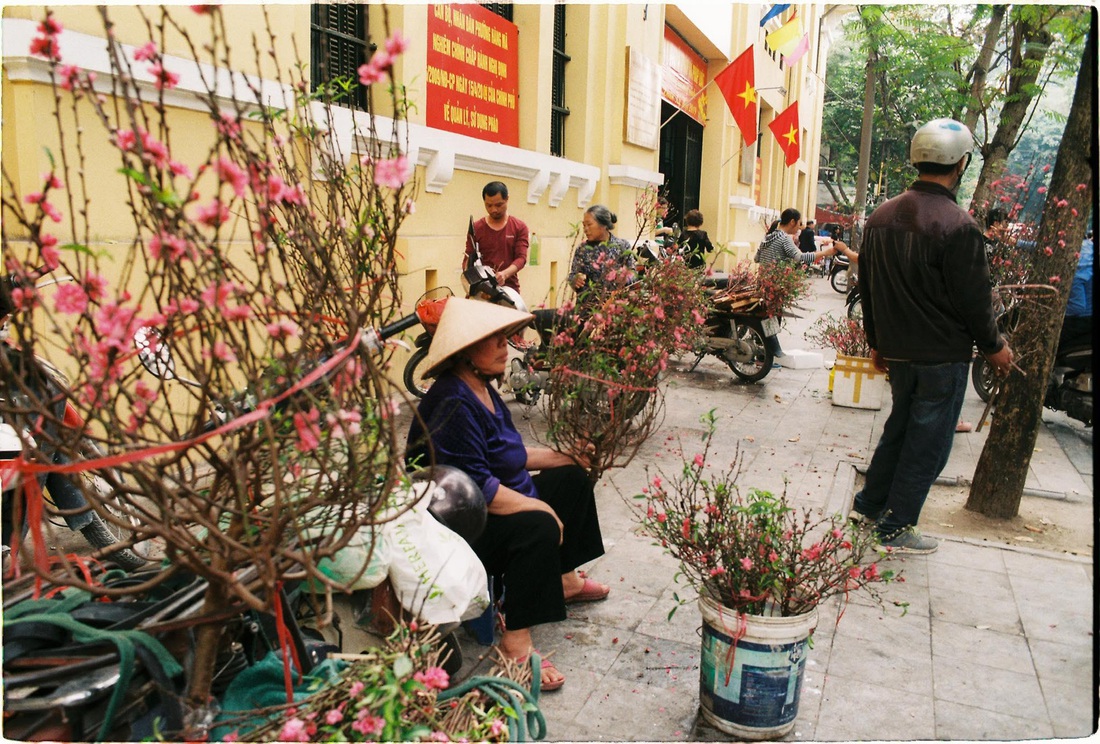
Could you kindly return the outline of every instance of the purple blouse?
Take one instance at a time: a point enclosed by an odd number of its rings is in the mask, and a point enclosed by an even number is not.
[[[539,498],[530,474],[526,469],[527,453],[520,434],[514,427],[509,409],[492,385],[488,389],[496,411],[489,411],[464,381],[449,373],[444,373],[432,385],[418,407],[420,418],[413,420],[407,439],[406,461],[413,466],[426,466],[431,462],[421,420],[426,424],[437,463],[457,467],[470,475],[481,489],[488,503],[492,501],[501,485],[533,498]]]

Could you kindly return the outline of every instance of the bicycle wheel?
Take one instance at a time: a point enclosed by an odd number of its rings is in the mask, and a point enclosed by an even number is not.
[[[423,377],[424,364],[428,353],[428,347],[421,347],[416,350],[408,361],[404,369],[403,380],[407,390],[416,397],[423,398],[432,384],[432,379]]]
[[[728,337],[737,342],[721,352],[721,356],[736,376],[748,382],[755,382],[763,379],[771,370],[774,359],[773,351],[767,343],[761,326],[757,323],[736,323],[736,339],[731,328]]]

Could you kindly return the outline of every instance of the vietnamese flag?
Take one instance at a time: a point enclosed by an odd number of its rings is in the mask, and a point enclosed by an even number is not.
[[[757,138],[758,106],[755,85],[754,62],[754,51],[751,44],[745,51],[715,77],[713,82],[719,87],[747,145],[753,144]]]
[[[799,159],[800,149],[799,122],[797,100],[784,111],[773,119],[768,125],[771,130],[776,137],[785,155],[785,162],[787,166],[793,165]]]

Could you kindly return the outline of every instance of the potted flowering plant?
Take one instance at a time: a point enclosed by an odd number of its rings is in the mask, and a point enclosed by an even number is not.
[[[739,457],[724,471],[707,472],[715,420],[713,410],[702,419],[707,426],[702,452],[690,457],[680,449],[682,468],[671,476],[658,469],[638,498],[645,502],[642,528],[680,561],[681,572],[698,592],[703,621],[700,698],[704,718],[724,732],[749,740],[780,737],[793,727],[809,641],[817,622],[817,608],[827,599],[838,595],[846,601],[852,592],[865,591],[881,602],[878,586],[895,578],[893,572],[863,560],[874,551],[873,536],[845,523],[842,517],[793,508],[784,496],[752,488],[743,494],[738,487]]]
[[[837,355],[830,378],[833,405],[877,410],[881,408],[885,387],[886,375],[875,368],[871,360],[871,350],[861,321],[846,317],[837,318],[830,313],[819,318],[805,334],[805,338],[818,347],[833,349]]]

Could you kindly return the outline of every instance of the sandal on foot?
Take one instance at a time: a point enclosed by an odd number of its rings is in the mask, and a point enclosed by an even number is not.
[[[600,601],[606,599],[610,591],[610,587],[605,585],[600,584],[589,578],[584,578],[584,582],[580,591],[574,594],[567,596],[564,600],[566,604]]]
[[[565,682],[565,678],[549,659],[542,659],[541,666],[540,685],[541,692],[548,692],[558,690],[562,688]],[[544,675],[551,670],[562,676],[554,681],[546,681]]]

